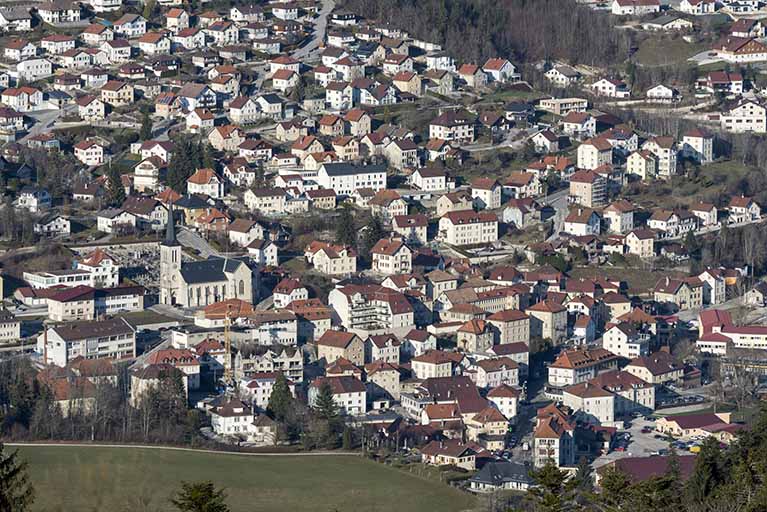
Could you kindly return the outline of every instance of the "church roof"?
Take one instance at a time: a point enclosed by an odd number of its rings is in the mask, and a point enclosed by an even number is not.
[[[181,273],[182,277],[187,284],[199,284],[211,282],[219,282],[228,280],[226,274],[235,272],[244,263],[240,260],[227,258],[212,257],[206,260],[184,263],[181,267]]]
[[[171,203],[169,210],[169,214],[168,221],[166,225],[166,235],[162,245],[167,246],[178,246],[179,244],[176,238],[175,227],[175,220],[174,216],[173,207]]]

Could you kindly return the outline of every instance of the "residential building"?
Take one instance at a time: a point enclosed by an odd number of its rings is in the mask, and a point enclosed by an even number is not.
[[[613,325],[607,329],[603,336],[602,347],[615,355],[630,359],[633,359],[637,357],[649,355],[649,349],[650,335],[642,330],[627,322],[622,322]]]
[[[78,356],[87,359],[105,358],[120,359],[135,357],[135,331],[125,319],[106,319],[108,320],[72,322],[48,327],[44,333],[38,336],[36,351],[42,358],[43,364],[52,364],[63,367]]]
[[[439,236],[447,243],[459,246],[492,243],[498,241],[498,219],[493,213],[476,213],[470,210],[451,211],[443,215],[439,221]]]

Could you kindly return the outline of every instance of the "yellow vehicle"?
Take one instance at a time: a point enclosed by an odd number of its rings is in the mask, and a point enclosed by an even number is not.
[[[689,451],[692,453],[699,453],[701,450],[701,446],[693,446],[689,448]]]

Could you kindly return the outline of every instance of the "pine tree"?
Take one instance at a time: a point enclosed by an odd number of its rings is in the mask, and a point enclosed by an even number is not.
[[[292,101],[299,102],[304,100],[305,94],[305,86],[306,88],[305,80],[303,76],[299,76],[299,78],[296,84],[293,88],[291,92],[290,98]]]
[[[714,490],[722,481],[721,468],[722,462],[721,452],[718,441],[714,437],[710,437],[705,440],[697,457],[693,471],[686,483],[686,494],[690,501],[697,504],[703,504],[710,496]]]
[[[187,151],[190,166],[194,169],[204,167],[203,162],[204,148],[202,143],[193,144],[191,141],[185,140],[184,145],[186,153]]]
[[[340,244],[353,247],[356,246],[357,236],[357,232],[354,226],[354,221],[351,210],[347,207],[342,209],[336,225],[336,242]]]
[[[216,489],[212,481],[207,481],[194,483],[188,482],[182,482],[182,487],[170,502],[180,511],[183,512],[229,512],[230,509],[226,503],[226,495],[223,489]]]
[[[365,255],[369,255],[371,250],[376,243],[386,236],[386,231],[384,228],[383,223],[379,216],[374,215],[368,224],[363,235],[363,240],[361,249],[361,253]]]
[[[290,391],[286,378],[282,372],[278,372],[268,403],[267,409],[274,419],[280,422],[284,422],[292,406],[293,408],[293,397]]]
[[[585,457],[580,457],[575,474],[572,479],[568,483],[568,488],[576,491],[585,493],[593,491],[592,468]]]
[[[152,139],[152,130],[153,126],[152,122],[151,117],[148,111],[144,111],[140,130],[140,139],[144,141]]]
[[[348,426],[344,428],[342,440],[342,446],[344,450],[349,450],[353,449],[353,441],[352,430]]]
[[[199,166],[196,161],[198,153],[196,144],[189,144],[186,140],[177,141],[177,149],[172,156],[168,165],[168,185],[180,194],[186,193],[186,181]]]
[[[154,12],[156,5],[156,0],[146,0],[143,11],[143,16],[147,21],[150,20]]]
[[[210,144],[206,144],[203,149],[201,166],[205,168],[216,169],[216,160],[213,148]]]
[[[119,171],[116,167],[110,167],[108,174],[108,200],[111,206],[120,206],[125,200],[125,190],[122,184],[121,177]]]
[[[613,466],[608,468],[602,473],[602,477],[600,482],[601,492],[599,497],[599,501],[610,509],[619,508],[624,502],[627,497],[625,493],[631,482],[628,475]]]
[[[567,473],[558,469],[554,462],[550,460],[538,470],[532,472],[532,477],[539,486],[531,491],[531,495],[534,497],[537,504],[536,510],[551,512],[561,512],[565,499],[564,484],[567,477]]]
[[[317,396],[314,402],[313,408],[317,416],[322,419],[330,421],[335,420],[338,416],[338,408],[334,399],[332,389],[328,382],[323,382],[319,388]]]
[[[17,451],[5,453],[4,444],[0,443],[0,511],[6,512],[24,512],[31,509],[31,506],[34,501],[34,490],[27,473],[27,463],[19,459]]]

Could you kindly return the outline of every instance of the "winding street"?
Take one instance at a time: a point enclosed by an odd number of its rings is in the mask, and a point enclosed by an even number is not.
[[[293,57],[298,60],[305,60],[316,52],[319,48],[320,42],[324,40],[325,35],[327,28],[327,20],[328,16],[335,6],[335,0],[323,0],[321,9],[315,22],[314,31],[310,40],[303,46],[294,52]]]

